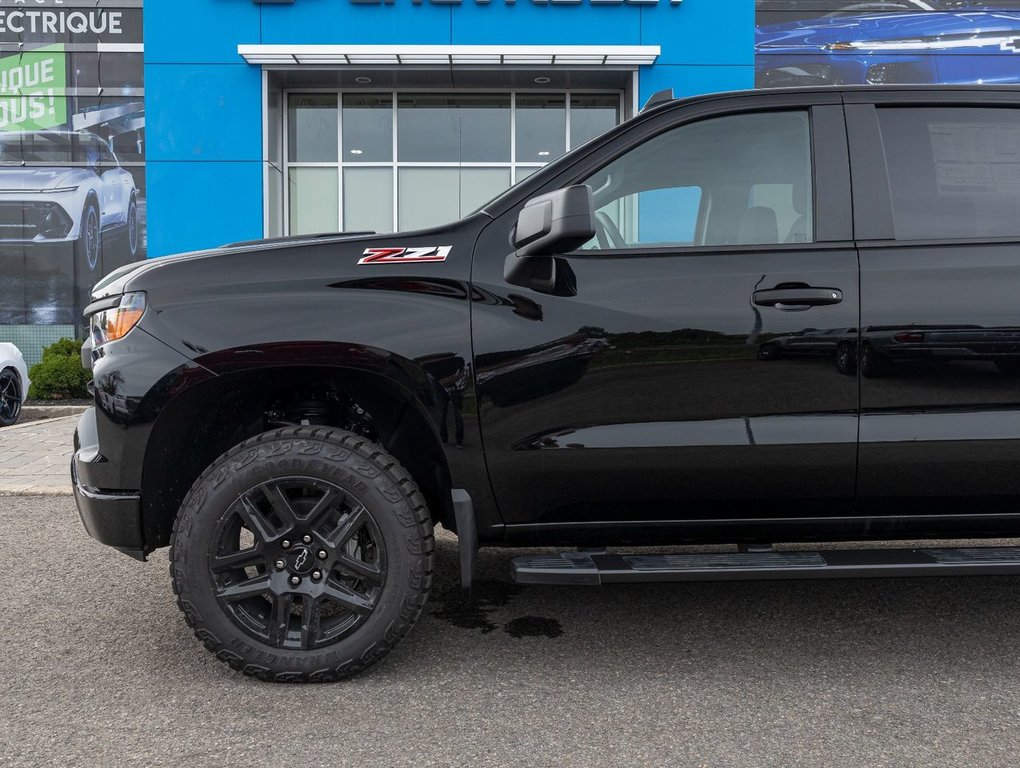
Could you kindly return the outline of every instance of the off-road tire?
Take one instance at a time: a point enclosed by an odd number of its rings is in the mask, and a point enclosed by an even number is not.
[[[397,460],[378,445],[350,432],[326,427],[286,427],[261,434],[234,447],[215,460],[195,482],[183,502],[173,528],[170,550],[170,571],[179,606],[195,635],[218,659],[247,675],[274,682],[328,682],[354,675],[381,659],[409,632],[423,611],[432,578],[434,539],[430,514],[415,482]],[[240,628],[217,601],[210,557],[218,524],[227,517],[234,502],[250,488],[268,480],[297,475],[321,479],[357,494],[385,543],[385,581],[372,614],[350,634],[320,649],[284,649],[259,641]]]

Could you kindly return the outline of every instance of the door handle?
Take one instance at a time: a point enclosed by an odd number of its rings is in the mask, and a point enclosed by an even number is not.
[[[786,311],[802,311],[817,306],[831,305],[840,303],[843,297],[842,290],[835,288],[812,287],[806,286],[794,286],[786,287],[780,286],[775,288],[755,291],[752,295],[752,302],[759,306],[767,306]]]

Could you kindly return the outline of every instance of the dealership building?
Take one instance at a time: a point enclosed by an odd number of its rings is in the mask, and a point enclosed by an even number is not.
[[[33,362],[54,339],[83,333],[82,311],[97,280],[130,261],[258,238],[345,230],[387,232],[442,224],[466,214],[563,153],[636,113],[652,94],[670,88],[677,97],[760,86],[885,83],[1020,83],[1020,0],[189,0],[187,4],[133,0],[0,0],[0,341],[15,341]]]
[[[549,161],[635,113],[653,92],[670,87],[679,96],[754,86],[754,0],[298,0],[260,3],[249,0],[194,0],[188,4],[150,3],[145,7],[144,30],[147,149],[148,256],[156,256],[258,237],[342,230],[392,231],[444,223],[467,213]]]

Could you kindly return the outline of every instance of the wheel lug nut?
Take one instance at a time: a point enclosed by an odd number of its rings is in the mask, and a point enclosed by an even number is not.
[[[282,570],[285,568],[286,564],[285,560],[281,559],[277,559],[274,564],[277,570]]]
[[[296,575],[292,575],[289,580],[290,584],[294,586],[298,586],[301,581],[300,577]]]
[[[317,581],[321,580],[322,576],[322,573],[318,570],[316,570],[311,573],[311,577],[313,581]]]
[[[327,559],[328,555],[328,554],[325,549],[320,549],[317,554],[319,559],[323,560]]]
[[[281,541],[281,547],[284,549],[288,549],[291,547],[291,543],[289,540],[285,539]]]
[[[310,544],[312,541],[312,537],[307,534],[303,536],[302,541],[306,544]]]

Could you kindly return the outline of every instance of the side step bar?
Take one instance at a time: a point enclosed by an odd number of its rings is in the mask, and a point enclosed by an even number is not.
[[[512,577],[515,582],[523,584],[596,585],[612,583],[699,581],[938,576],[951,575],[1020,575],[1020,547],[971,547],[960,548],[848,550],[726,553],[664,554],[631,554],[568,552],[551,555],[519,556],[512,559]]]

